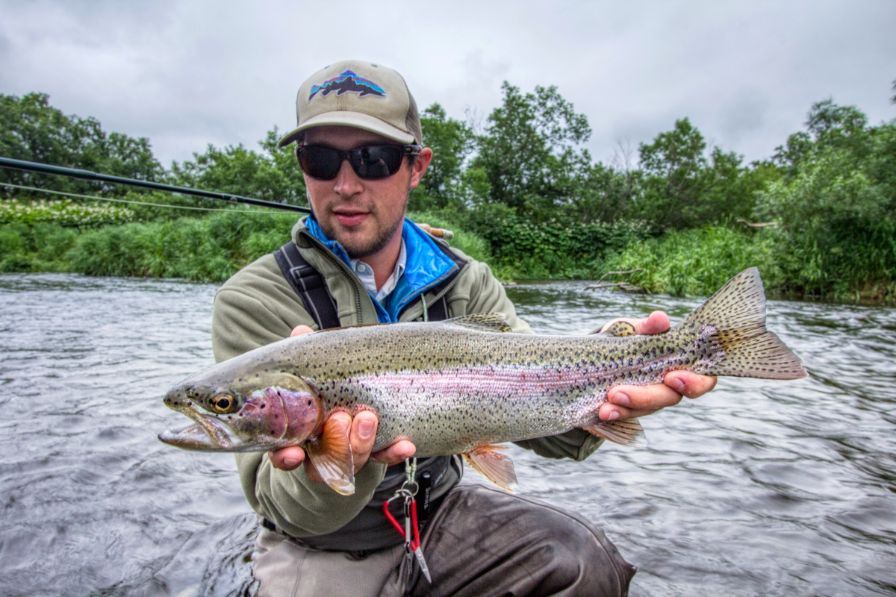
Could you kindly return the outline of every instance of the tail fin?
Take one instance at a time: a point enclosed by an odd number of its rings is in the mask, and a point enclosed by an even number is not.
[[[714,326],[717,330],[717,337],[724,354],[722,361],[712,367],[708,374],[773,379],[794,379],[805,377],[806,373],[799,359],[776,335],[765,328],[765,313],[766,299],[758,269],[754,267],[743,271],[732,279],[689,316],[684,325],[691,323]]]

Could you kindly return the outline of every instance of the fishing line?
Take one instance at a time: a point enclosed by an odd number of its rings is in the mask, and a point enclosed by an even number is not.
[[[238,208],[210,208],[191,206],[186,206],[120,199],[53,190],[10,183],[0,182],[0,186],[16,189],[64,196],[99,201],[104,201],[145,206],[198,211],[217,212],[233,212],[238,211],[241,213],[271,213],[277,211],[270,208],[261,207],[258,209],[268,211],[257,211],[252,209]]]

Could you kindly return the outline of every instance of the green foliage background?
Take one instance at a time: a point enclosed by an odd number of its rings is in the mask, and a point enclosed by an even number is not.
[[[626,272],[625,282],[651,292],[706,295],[744,267],[759,265],[771,295],[841,301],[896,302],[896,120],[872,125],[858,108],[821,100],[809,109],[805,129],[791,134],[769,159],[746,164],[741,156],[710,145],[687,117],[638,147],[638,156],[623,156],[618,165],[596,163],[584,147],[592,133],[587,119],[551,85],[525,92],[505,81],[502,102],[480,127],[452,118],[436,103],[422,112],[425,141],[436,156],[422,184],[410,194],[412,218],[455,231],[454,244],[472,256],[489,261],[503,279],[599,278],[611,272]],[[221,203],[168,194],[139,192],[85,181],[0,169],[0,271],[70,271],[96,275],[169,276],[211,281],[223,280],[245,264],[285,242],[296,215],[241,208],[221,210]],[[166,169],[153,157],[149,140],[104,131],[96,119],[63,114],[42,93],[0,97],[0,155],[304,205],[305,185],[291,149],[277,148],[278,130],[269,131],[257,148],[208,146],[205,151]],[[21,185],[97,198],[47,196],[9,185]]]

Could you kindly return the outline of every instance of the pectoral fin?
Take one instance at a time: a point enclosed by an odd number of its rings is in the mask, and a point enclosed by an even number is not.
[[[477,447],[463,455],[468,464],[474,469],[496,485],[506,490],[510,491],[516,486],[517,480],[511,459],[502,453],[504,447],[497,444],[486,444]]]
[[[324,426],[322,436],[315,441],[308,441],[304,447],[309,459],[309,464],[313,471],[310,476],[316,475],[332,489],[342,495],[351,495],[355,492],[354,477],[354,467],[349,435],[352,424],[345,425],[337,424],[331,420]]]
[[[605,422],[601,421],[594,424],[582,427],[586,431],[594,435],[619,444],[628,445],[638,443],[644,439],[644,431],[637,419],[626,419],[617,421]]]

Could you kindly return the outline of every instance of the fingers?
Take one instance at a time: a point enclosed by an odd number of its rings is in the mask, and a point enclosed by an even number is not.
[[[301,465],[305,458],[305,454],[301,447],[295,446],[288,447],[273,451],[268,454],[271,462],[274,467],[285,471],[289,471],[294,469]]]
[[[389,465],[394,465],[414,456],[417,447],[409,440],[399,440],[386,448],[371,455],[376,438],[378,419],[373,411],[360,411],[353,418],[348,412],[340,410],[332,413],[327,419],[324,424],[329,430],[331,426],[337,426],[337,435],[341,435],[347,431],[352,450],[354,468],[356,473],[364,466],[371,457]],[[287,471],[295,469],[305,461],[305,452],[300,447],[289,447],[270,452],[270,460],[276,468]],[[313,471],[308,471],[313,478]]]
[[[621,333],[615,329],[620,326],[623,331],[630,325],[636,334],[657,334],[667,332],[670,328],[670,321],[668,316],[665,312],[659,311],[654,311],[648,317],[643,319],[627,318],[616,318],[606,323],[598,332],[613,335],[629,335],[629,333]]]
[[[338,412],[333,414],[331,418],[335,417],[339,415],[349,420],[351,425],[350,440],[352,449],[355,472],[358,472],[369,459],[375,440],[376,433],[378,425],[378,419],[374,412],[366,411],[360,411],[352,419],[349,414],[344,412]]]
[[[371,411],[360,411],[352,418],[346,411],[337,411],[332,414],[325,424],[340,424],[351,425],[350,439],[356,473],[371,457],[378,461],[391,465],[400,463],[414,455],[416,451],[415,445],[410,440],[398,440],[388,447],[373,454],[371,453],[375,443],[378,424],[378,419],[375,413]]]
[[[645,386],[616,386],[609,391],[607,402],[601,405],[598,414],[600,419],[604,421],[633,418],[648,415],[662,408],[677,404],[681,399],[681,394],[663,384],[653,384]]]
[[[313,332],[314,330],[310,327],[306,325],[299,325],[294,328],[290,334],[290,336],[297,336]]]
[[[636,321],[636,329],[639,334],[656,334],[663,333],[669,330],[670,326],[670,321],[668,316],[665,312],[659,311],[653,311],[647,318]]]
[[[339,436],[343,436],[348,433],[351,446],[355,473],[367,462],[374,444],[378,422],[377,416],[373,412],[365,411],[359,412],[354,418],[346,411],[336,411],[331,414],[324,423],[325,427],[332,433]],[[297,446],[271,451],[270,456],[271,462],[276,468],[287,471],[295,469],[305,461],[305,452]]]
[[[688,371],[674,371],[667,374],[664,379],[664,384],[681,394],[689,398],[697,398],[710,391],[714,388],[717,382],[717,378],[713,376],[707,376],[701,375]]]
[[[399,440],[388,447],[371,455],[376,460],[391,465],[398,464],[409,458],[413,457],[416,452],[416,447],[410,440]]]
[[[699,375],[688,371],[674,371],[666,374],[663,384],[655,384],[644,386],[616,386],[609,391],[607,401],[599,408],[599,418],[604,421],[609,421],[644,416],[666,407],[678,404],[683,396],[696,398],[712,390],[716,386],[717,377]]]
[[[607,400],[599,409],[598,414],[600,420],[605,421],[633,418],[647,415],[666,407],[678,404],[683,396],[694,398],[698,397],[713,389],[716,383],[716,377],[703,376],[687,371],[673,371],[664,376],[664,383],[644,386],[619,386],[610,389]],[[670,321],[668,315],[661,311],[654,311],[647,318],[639,320],[626,320],[633,324],[638,334],[660,334],[670,330]]]

